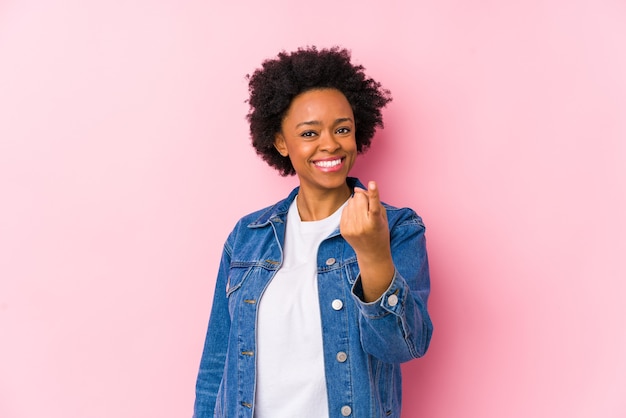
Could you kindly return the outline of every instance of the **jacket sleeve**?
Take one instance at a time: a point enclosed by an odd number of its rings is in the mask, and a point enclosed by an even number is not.
[[[218,392],[223,376],[231,322],[228,307],[226,292],[231,255],[228,244],[224,246],[213,297],[213,302],[196,384],[196,393],[193,418],[206,418],[213,417]]]
[[[427,310],[427,302],[430,291],[430,282],[424,225],[420,217],[410,209],[392,209],[402,211],[402,215],[390,228],[391,251],[395,267],[395,274],[389,287],[378,300],[368,303],[364,302],[360,275],[351,290],[360,312],[359,323],[362,346],[366,352],[386,363],[399,363],[423,356],[429,345],[433,329],[432,323]]]

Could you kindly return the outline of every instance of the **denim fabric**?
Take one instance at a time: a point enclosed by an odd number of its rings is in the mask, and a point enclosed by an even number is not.
[[[377,301],[369,303],[362,302],[362,292],[356,255],[337,229],[321,243],[317,254],[319,299],[323,332],[324,357],[330,417],[379,418],[400,417],[401,397],[401,378],[400,363],[422,356],[428,348],[433,328],[427,309],[430,283],[423,222],[412,209],[399,209],[385,204],[391,236],[391,249],[396,271],[390,287]],[[196,386],[194,418],[221,417],[253,417],[255,386],[256,317],[259,301],[267,285],[281,265],[285,223],[289,206],[298,192],[296,187],[287,198],[270,207],[246,216],[239,221],[227,239],[220,264],[206,339]],[[348,178],[349,187],[364,187],[357,179]]]

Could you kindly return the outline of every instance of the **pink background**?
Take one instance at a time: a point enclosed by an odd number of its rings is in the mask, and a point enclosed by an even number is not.
[[[497,2],[456,0],[424,1],[319,0],[313,3],[274,0],[241,2],[140,0],[103,2],[3,0],[0,11],[0,418],[190,417],[195,380],[222,243],[237,218],[284,196],[296,184],[266,167],[250,148],[246,121],[247,74],[281,49],[291,50],[302,45],[342,45],[352,49],[354,59],[393,92],[394,100],[385,111],[386,128],[353,170],[363,180],[378,179],[384,201],[413,207],[425,218],[432,270],[431,310],[436,329],[428,356],[405,366],[404,418],[626,417],[626,75],[626,4],[619,0]]]

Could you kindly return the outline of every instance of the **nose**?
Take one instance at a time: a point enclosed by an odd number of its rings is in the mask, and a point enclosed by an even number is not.
[[[333,132],[325,131],[320,137],[320,146],[319,144],[320,150],[326,151],[330,153],[337,151],[341,146],[340,142],[338,141]]]

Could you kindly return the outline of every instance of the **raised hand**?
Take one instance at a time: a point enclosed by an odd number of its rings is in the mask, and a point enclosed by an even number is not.
[[[394,269],[390,247],[390,239],[386,211],[380,201],[379,191],[375,182],[370,180],[367,190],[355,187],[353,196],[343,210],[340,223],[340,231],[345,240],[350,244],[355,251],[359,265],[365,301],[370,302],[376,300],[388,287],[393,277]]]

